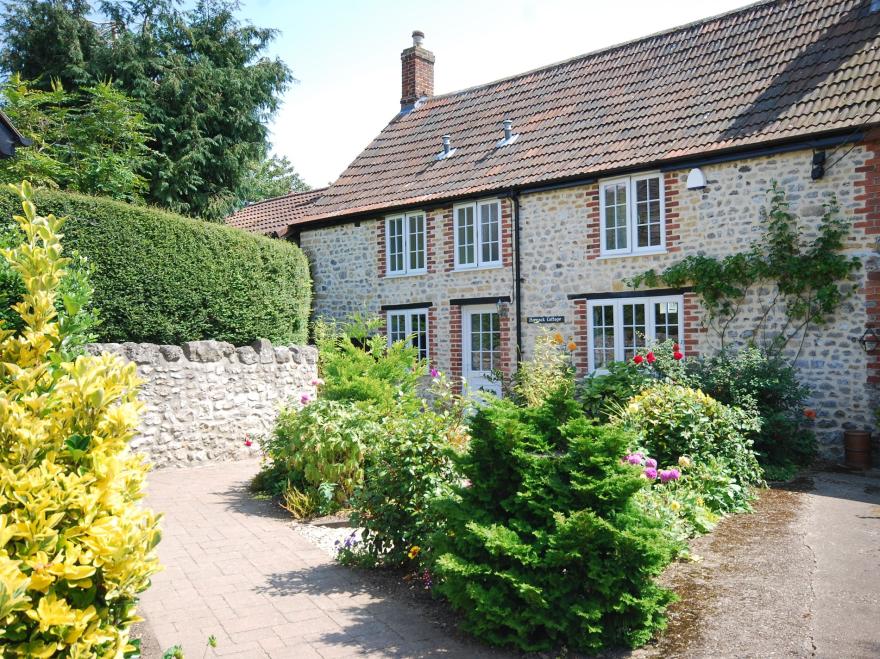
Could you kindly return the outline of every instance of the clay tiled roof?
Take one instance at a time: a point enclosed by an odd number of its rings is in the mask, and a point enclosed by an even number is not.
[[[283,236],[289,226],[294,225],[306,218],[312,204],[322,195],[326,188],[321,188],[303,192],[295,192],[249,205],[226,218],[225,224],[256,233]]]
[[[847,130],[880,121],[880,12],[870,13],[871,0],[778,0],[752,5],[736,11],[478,87],[429,98],[411,112],[398,114],[310,208],[304,221],[317,220],[635,168],[644,168],[688,157]],[[518,140],[507,146],[496,148],[503,118],[511,118]],[[435,158],[441,149],[441,134],[451,134],[455,155],[442,161]]]

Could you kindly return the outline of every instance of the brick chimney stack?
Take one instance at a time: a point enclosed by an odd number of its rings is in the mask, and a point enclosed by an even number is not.
[[[420,31],[412,32],[413,46],[402,51],[401,55],[402,69],[402,90],[401,105],[402,109],[415,103],[418,99],[433,95],[434,79],[434,66],[435,58],[432,52],[422,47],[424,33]]]

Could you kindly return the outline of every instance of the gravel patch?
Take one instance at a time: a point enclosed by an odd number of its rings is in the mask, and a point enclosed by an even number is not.
[[[333,516],[311,520],[307,522],[295,521],[291,523],[293,528],[296,532],[327,553],[331,558],[335,558],[340,547],[361,541],[361,530],[348,525],[347,516]]]

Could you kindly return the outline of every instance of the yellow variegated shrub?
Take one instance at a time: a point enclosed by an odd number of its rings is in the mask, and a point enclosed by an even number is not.
[[[154,549],[160,538],[156,515],[139,505],[146,467],[126,447],[136,431],[140,406],[137,396],[138,381],[134,366],[112,355],[65,357],[62,334],[55,310],[56,291],[68,259],[62,258],[59,218],[37,216],[28,183],[15,188],[21,197],[24,216],[15,216],[26,237],[22,245],[2,254],[21,275],[28,293],[14,308],[26,323],[20,334],[0,329],[0,657],[121,657],[133,649],[128,643],[130,625],[138,619],[134,613],[138,595],[148,587],[150,576],[159,568]]]

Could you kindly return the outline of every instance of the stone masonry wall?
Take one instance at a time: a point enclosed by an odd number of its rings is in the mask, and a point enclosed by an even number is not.
[[[235,347],[228,343],[213,341],[188,342],[180,346],[130,343],[116,344],[92,344],[88,349],[93,353],[108,352],[118,354],[134,362],[143,381],[139,398],[146,404],[141,419],[141,432],[130,444],[133,450],[144,454],[157,468],[190,466],[259,455],[259,447],[256,440],[250,448],[245,445],[246,435],[261,436],[270,430],[281,405],[289,401],[299,405],[302,395],[315,396],[314,381],[317,377],[317,350],[309,346],[273,346],[268,340],[259,340],[251,346]]]
[[[744,250],[764,233],[760,210],[767,205],[767,190],[774,179],[786,192],[791,207],[806,227],[807,238],[815,237],[823,203],[836,195],[843,216],[853,222],[845,252],[860,259],[865,267],[855,276],[859,293],[844,304],[831,324],[811,331],[796,362],[802,380],[813,389],[809,404],[817,410],[816,428],[828,456],[837,457],[842,449],[842,429],[871,427],[878,402],[876,389],[868,383],[868,357],[857,341],[868,321],[864,291],[866,272],[877,259],[876,239],[862,228],[859,180],[865,176],[859,172],[871,154],[864,145],[857,145],[818,180],[810,180],[811,150],[798,151],[701,167],[708,181],[705,190],[687,190],[687,170],[666,172],[667,237],[674,232],[676,239],[673,248],[659,254],[598,257],[598,205],[592,202],[599,190],[597,184],[523,196],[521,203],[523,283],[522,316],[565,315],[565,324],[548,327],[576,338],[580,348],[576,357],[585,366],[586,345],[585,316],[579,328],[578,317],[584,315],[583,301],[567,299],[571,295],[630,291],[624,280],[653,267],[658,271],[692,253],[722,256]],[[766,287],[751,291],[738,319],[727,331],[727,344],[739,344],[752,337],[749,332],[775,292]],[[685,353],[713,354],[720,347],[717,333],[703,328],[697,330],[689,323],[685,330]],[[542,326],[524,325],[524,350],[527,358]],[[771,314],[766,326],[770,332],[779,328],[783,320],[779,314]],[[846,145],[828,159],[831,164],[850,147]],[[693,302],[685,299],[685,313]]]
[[[430,271],[425,274],[389,276],[384,274],[384,218],[305,231],[300,235],[300,244],[310,260],[314,284],[314,315],[343,320],[355,311],[385,316],[381,306],[429,302],[429,334],[432,339],[429,348],[431,362],[438,368],[453,375],[461,372],[461,341],[460,310],[449,305],[451,299],[513,297],[510,200],[501,199],[502,266],[455,271],[452,258],[452,206],[426,211],[427,232],[427,262]],[[509,369],[515,361],[515,347],[511,330],[502,333],[504,365]],[[512,315],[509,322],[501,320],[512,329]]]
[[[663,253],[606,257],[600,256],[598,183],[520,195],[522,285],[521,316],[565,316],[563,324],[533,325],[523,322],[524,356],[528,357],[540,331],[548,330],[575,338],[579,346],[574,359],[584,368],[586,363],[585,303],[568,296],[628,291],[625,280],[649,268],[660,270],[693,253],[721,256],[744,250],[764,233],[760,210],[767,205],[767,190],[774,179],[783,187],[793,210],[807,226],[807,236],[814,238],[823,203],[836,194],[843,216],[853,223],[845,250],[865,265],[855,278],[859,291],[838,313],[833,323],[810,333],[796,362],[802,378],[814,391],[810,403],[817,411],[816,427],[830,457],[840,455],[844,428],[874,426],[873,410],[880,406],[880,349],[867,356],[857,341],[866,327],[880,327],[880,255],[877,248],[880,221],[875,200],[880,191],[880,139],[873,137],[860,144],[828,149],[828,169],[823,179],[811,180],[811,149],[702,166],[708,184],[704,190],[687,190],[687,169],[664,173],[667,249]],[[452,214],[450,206],[427,210],[431,272],[414,276],[382,277],[381,218],[302,232],[301,243],[314,265],[315,314],[341,318],[358,309],[378,314],[383,305],[430,302],[432,315],[430,354],[434,366],[454,374],[460,367],[461,310],[450,307],[449,299],[511,296],[507,352],[515,362],[514,330],[517,304],[508,254],[503,267],[463,271],[452,269]],[[701,325],[701,313],[694,294],[685,295],[685,353],[710,355],[719,348],[718,336]],[[733,345],[752,338],[748,331],[774,292],[765,288],[752,291],[741,314],[741,322],[730,327],[727,337]],[[772,333],[784,319],[771,313],[766,326]],[[510,217],[510,200],[502,199],[503,216]]]

